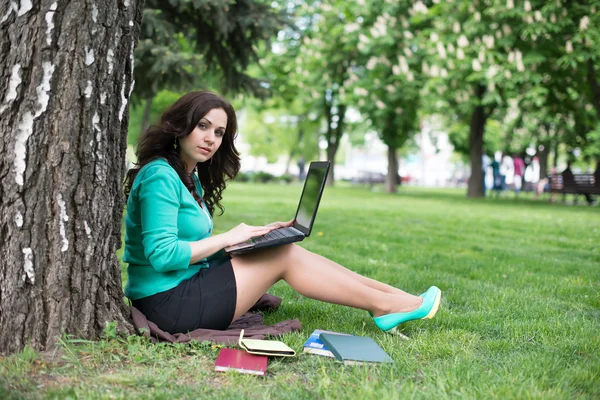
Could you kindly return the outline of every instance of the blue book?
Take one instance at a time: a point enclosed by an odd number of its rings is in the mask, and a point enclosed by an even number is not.
[[[317,329],[311,334],[304,344],[304,348],[303,351],[307,353],[319,355],[334,358],[334,354],[323,344],[319,337],[321,333],[326,333],[336,335],[341,335],[348,336],[348,334],[334,332],[330,331],[322,330]]]
[[[326,333],[320,333],[320,340],[327,346],[328,350],[332,352],[338,361],[342,362],[347,365],[370,363],[393,363],[393,361],[377,343],[369,337],[365,337],[344,335],[338,335]]]

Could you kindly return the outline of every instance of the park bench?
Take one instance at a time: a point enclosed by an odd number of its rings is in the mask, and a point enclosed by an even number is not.
[[[590,195],[600,195],[600,182],[595,182],[594,174],[573,174],[573,181],[565,182],[561,174],[554,174],[550,175],[548,192],[563,194],[563,201],[565,198],[566,194],[583,195],[587,194]]]
[[[376,172],[364,171],[359,171],[357,176],[352,179],[352,183],[366,184],[364,183],[371,185],[379,183],[385,183],[385,175],[381,173]]]

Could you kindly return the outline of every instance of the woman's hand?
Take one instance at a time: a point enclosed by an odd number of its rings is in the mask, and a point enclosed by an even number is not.
[[[264,235],[276,228],[269,226],[252,226],[242,223],[234,228],[223,234],[227,239],[227,246],[235,245],[236,244],[247,241],[252,238],[258,236]]]
[[[265,226],[268,227],[269,227],[273,229],[277,229],[282,228],[289,227],[293,225],[294,220],[292,218],[292,220],[285,222],[274,222],[267,225]]]

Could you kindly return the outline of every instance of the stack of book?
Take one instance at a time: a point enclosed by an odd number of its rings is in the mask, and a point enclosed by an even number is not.
[[[295,356],[295,351],[284,343],[279,341],[248,339],[243,339],[244,331],[242,329],[238,343],[243,350],[225,348],[221,349],[215,364],[215,371],[222,372],[232,370],[237,372],[264,376],[266,372],[268,360],[268,356],[277,356],[284,357]]]
[[[315,330],[310,336],[304,344],[304,352],[335,358],[346,365],[366,364],[375,363],[393,363],[393,361],[377,343],[372,338],[368,337],[355,336],[341,333],[319,330]]]
[[[370,337],[355,336],[343,333],[321,330],[315,330],[304,344],[304,352],[333,358],[346,365],[388,363],[394,362],[385,351]],[[215,364],[215,371],[223,372],[232,370],[237,372],[265,376],[269,356],[284,357],[295,356],[295,351],[282,342],[278,341],[265,340],[243,339],[243,330],[238,343],[242,350],[227,348],[221,349]]]

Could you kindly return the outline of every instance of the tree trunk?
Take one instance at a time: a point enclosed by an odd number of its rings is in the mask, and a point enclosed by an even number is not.
[[[483,140],[486,118],[484,106],[479,103],[473,111],[471,116],[469,141],[471,174],[468,184],[468,197],[483,197],[483,175],[482,166],[483,144]],[[485,91],[485,87],[478,84],[477,91],[478,100],[481,100]]]
[[[560,137],[557,132],[557,134],[555,135],[557,138],[558,139],[554,141],[553,156],[553,167],[556,169],[558,166],[559,146],[560,142],[559,144],[558,138]]]
[[[140,136],[144,132],[145,132],[149,125],[150,117],[152,108],[153,98],[154,97],[150,97],[146,99],[141,123]]]
[[[331,163],[326,184],[328,186],[333,186],[334,184],[334,172],[335,160],[335,156],[337,152],[338,146],[337,144],[329,144],[327,150],[327,160]]]
[[[0,8],[2,34],[0,38],[0,93],[7,93],[0,106],[0,260],[0,355],[17,351],[28,345],[40,350],[53,348],[57,337],[66,333],[93,339],[99,337],[108,322],[115,321],[120,332],[131,332],[129,312],[123,300],[120,266],[115,253],[121,242],[121,224],[123,207],[122,182],[125,170],[125,156],[128,121],[128,99],[132,88],[133,56],[142,16],[143,0],[107,0],[70,2],[59,1],[23,2],[17,11],[16,2],[3,2]]]
[[[599,119],[600,117],[600,85],[597,80],[593,62],[590,58],[587,63],[588,69],[588,77],[591,93],[591,97],[592,103],[596,111]]]
[[[297,137],[297,141],[290,151],[286,164],[285,170],[285,174],[289,174],[289,170],[291,163],[291,162],[294,157],[298,152],[298,147],[302,143],[304,135],[304,129],[303,129],[299,126],[298,125]],[[299,125],[302,121],[304,117],[300,117],[299,120]]]
[[[540,151],[538,146],[538,156],[539,160],[540,172],[539,178],[541,179],[545,178],[548,174],[548,157],[550,149],[550,145],[552,137],[551,132],[551,128],[549,124],[544,124],[545,135],[540,142],[540,145],[544,148]]]
[[[387,193],[397,193],[398,173],[398,160],[397,156],[396,149],[388,145],[387,157],[388,155],[388,169],[386,177],[386,181],[385,185]]]
[[[329,186],[334,186],[334,176],[335,158],[343,134],[345,117],[346,110],[346,106],[342,104],[337,106],[337,119],[335,128],[333,127],[332,103],[326,103],[326,107],[328,107],[326,114],[328,126],[327,129],[326,137],[328,145],[327,150],[327,159],[331,163],[326,184]]]
[[[543,150],[539,150],[538,154],[540,170],[540,179],[541,179],[545,178],[548,174],[548,147],[544,145],[544,146]]]

